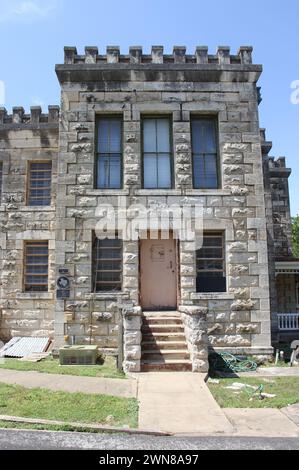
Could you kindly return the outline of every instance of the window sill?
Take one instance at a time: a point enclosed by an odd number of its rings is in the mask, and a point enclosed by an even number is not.
[[[182,194],[181,190],[175,189],[138,189],[140,190],[136,190],[135,193],[137,195],[144,196],[148,195],[151,196],[155,195],[160,196],[178,196],[182,195]]]
[[[20,300],[53,300],[54,298],[54,293],[50,292],[29,292],[27,293],[20,293],[16,294],[16,298]]]
[[[217,189],[193,189],[191,190],[187,190],[186,193],[187,196],[191,195],[194,196],[213,196],[217,197],[222,196],[231,196],[231,192],[229,190]]]
[[[120,297],[123,297],[125,294],[122,292],[105,292],[101,293],[94,293],[86,294],[85,297],[86,300],[94,299],[97,300],[116,300]]]
[[[118,196],[124,196],[129,195],[129,190],[125,189],[88,189],[90,190],[86,190],[86,196],[107,196],[111,195]]]
[[[231,196],[231,192],[229,190],[217,189],[208,190],[200,189],[188,189],[184,191],[184,195],[180,189],[140,189],[135,191],[136,195],[144,196],[148,195],[153,196],[153,195],[162,196],[183,196],[181,197],[190,196],[213,196],[217,197],[224,196]]]
[[[24,206],[19,209],[17,209],[21,212],[54,212],[56,211],[56,207],[52,205],[50,206]]]
[[[234,300],[235,298],[234,294],[226,292],[221,293],[217,292],[213,293],[195,293],[191,294],[191,300]]]

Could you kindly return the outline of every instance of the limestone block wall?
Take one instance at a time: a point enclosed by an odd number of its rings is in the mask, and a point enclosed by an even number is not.
[[[5,341],[15,336],[54,336],[54,302],[55,280],[55,248],[56,206],[57,163],[58,145],[58,123],[59,107],[51,106],[48,114],[42,114],[41,109],[37,107],[31,108],[31,114],[25,114],[23,108],[13,108],[13,115],[8,115],[4,108],[0,108],[0,159],[3,163],[3,184],[2,198],[0,206],[0,339]],[[23,288],[24,260],[24,242],[35,240],[49,240],[49,292],[41,293],[26,293]],[[48,207],[27,207],[26,197],[28,162],[41,161],[52,161],[52,204]]]
[[[187,55],[185,48],[175,48],[173,55],[164,55],[161,47],[154,47],[151,55],[143,55],[141,48],[130,48],[130,55],[121,55],[118,48],[108,48],[105,56],[99,55],[97,48],[87,48],[84,55],[78,55],[75,48],[65,49],[65,64],[56,66],[56,70],[62,89],[62,107],[60,127],[60,146],[57,194],[56,267],[66,266],[71,273],[72,283],[70,302],[75,305],[75,317],[68,325],[68,342],[73,335],[76,341],[91,342],[88,327],[79,328],[77,320],[83,314],[92,311],[107,312],[107,303],[131,302],[133,306],[139,307],[139,263],[138,242],[124,242],[123,292],[117,295],[92,293],[92,275],[91,268],[92,234],[98,220],[97,206],[108,203],[117,208],[119,196],[128,204],[145,204],[150,212],[171,203],[197,202],[203,205],[204,230],[222,230],[225,234],[227,292],[222,294],[201,294],[196,292],[196,277],[195,254],[185,242],[180,243],[179,268],[180,276],[179,305],[206,308],[210,347],[248,353],[271,354],[269,280],[265,201],[258,110],[258,92],[256,84],[261,72],[261,66],[252,65],[251,48],[242,48],[237,56],[232,56],[227,48],[220,48],[216,55],[209,55],[206,48],[198,48],[195,55]],[[146,190],[142,188],[141,169],[141,119],[147,115],[169,115],[173,124],[174,186],[172,190]],[[95,190],[95,126],[97,115],[118,114],[123,118],[124,185],[121,190]],[[219,151],[220,187],[216,190],[195,190],[192,186],[192,164],[190,120],[197,115],[212,115],[217,118],[219,135]],[[64,343],[67,301],[55,301],[56,344]],[[116,331],[118,320],[112,317],[109,329]],[[115,343],[109,339],[105,345],[114,347]],[[95,311],[93,302],[97,303]]]

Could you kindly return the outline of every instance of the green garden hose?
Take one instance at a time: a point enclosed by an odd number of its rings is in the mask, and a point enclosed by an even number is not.
[[[229,373],[234,372],[234,373],[249,372],[253,372],[257,370],[257,363],[251,360],[247,359],[239,358],[231,354],[226,352],[220,353],[213,353],[210,357],[210,365],[213,371],[216,371]]]

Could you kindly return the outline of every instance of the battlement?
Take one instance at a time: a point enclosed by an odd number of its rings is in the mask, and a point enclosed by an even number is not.
[[[270,168],[286,169],[286,158],[284,157],[279,157],[277,158],[273,157],[269,157],[269,164]]]
[[[121,55],[119,46],[107,46],[105,55],[100,55],[97,46],[89,46],[85,48],[85,55],[79,55],[76,47],[64,47],[64,64],[68,65],[83,64],[115,64],[119,63],[140,65],[159,64],[191,64],[206,65],[210,64],[219,65],[247,65],[252,64],[252,56],[253,48],[250,46],[241,46],[236,56],[230,54],[230,47],[226,46],[219,46],[215,55],[209,55],[207,46],[198,46],[194,54],[186,54],[186,46],[174,46],[172,54],[164,54],[164,46],[152,46],[151,50],[151,54],[143,54],[143,50],[141,46],[133,46],[129,48],[129,55]]]
[[[263,156],[268,156],[269,152],[271,151],[272,147],[273,146],[272,141],[268,141],[266,137],[266,130],[265,128],[261,128],[260,131],[260,135],[262,151]]]
[[[30,108],[30,114],[26,114],[23,107],[14,107],[12,110],[12,114],[8,114],[6,108],[0,107],[0,126],[13,125],[26,125],[37,126],[41,124],[53,124],[57,125],[59,121],[60,106],[52,105],[48,107],[48,113],[46,114],[42,113],[42,108],[39,106],[34,106]]]
[[[276,158],[272,157],[268,157],[268,159],[267,159],[270,177],[275,178],[289,178],[292,172],[292,170],[286,166],[286,158],[284,157],[280,157]]]

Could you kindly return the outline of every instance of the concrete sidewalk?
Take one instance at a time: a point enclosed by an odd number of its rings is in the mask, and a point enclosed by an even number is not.
[[[297,367],[262,367],[258,368],[256,372],[250,372],[240,373],[236,374],[241,378],[242,377],[299,377],[299,367],[295,366]]]
[[[181,373],[175,372],[173,373],[149,373],[136,375],[138,382],[138,397],[140,406],[139,419],[139,426],[143,429],[157,429],[161,431],[173,433],[177,435],[202,435],[211,436],[222,435],[226,436],[277,437],[299,437],[299,405],[280,410],[276,409],[221,409],[212,396],[205,382],[205,374]]]
[[[282,410],[269,408],[251,409],[233,409],[225,408],[224,412],[226,416],[231,423],[234,429],[234,435],[241,437],[279,437],[283,438],[290,437],[299,437],[299,428],[293,421],[290,416],[287,416]]]
[[[176,434],[204,434],[208,435],[227,434],[233,434],[233,427],[219,406],[214,399],[205,383],[206,374],[199,374],[174,372],[175,373],[154,373],[138,374],[137,378],[138,382],[138,396],[140,408],[139,415],[139,427],[143,429],[155,429]]]
[[[0,369],[0,383],[10,384],[23,386],[27,388],[42,388],[56,391],[75,392],[79,392],[91,394],[100,394],[131,398],[137,396],[137,381],[131,378],[127,379],[113,379],[98,377],[90,377],[74,376],[55,374],[48,374],[31,371],[20,371]]]

